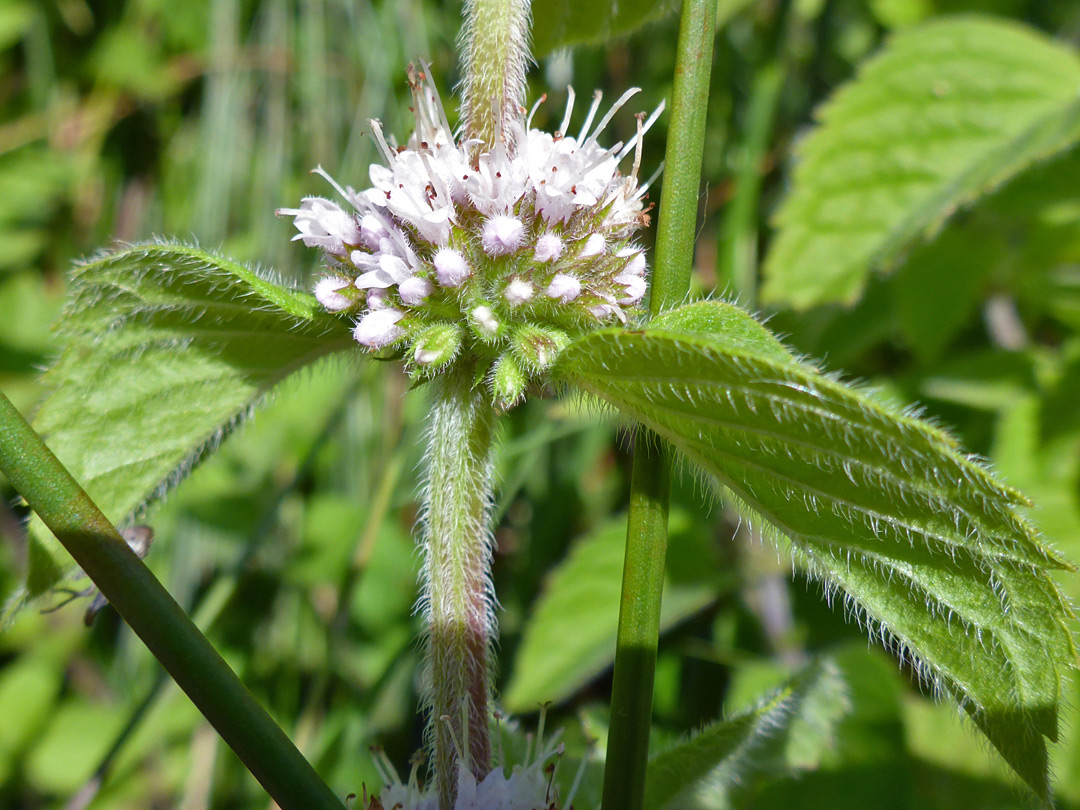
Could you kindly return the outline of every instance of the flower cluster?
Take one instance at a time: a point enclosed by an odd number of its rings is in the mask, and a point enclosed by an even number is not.
[[[639,114],[637,132],[628,142],[605,148],[597,141],[615,114],[638,90],[627,91],[597,123],[602,94],[596,93],[577,137],[566,135],[575,101],[572,89],[560,130],[553,135],[530,127],[541,97],[528,116],[511,122],[491,148],[470,139],[455,140],[434,85],[426,73],[410,70],[416,128],[406,147],[387,141],[377,120],[370,126],[386,163],[370,166],[370,189],[343,188],[319,168],[352,210],[321,198],[305,198],[299,209],[282,209],[277,213],[294,217],[298,239],[325,252],[329,272],[315,286],[315,295],[326,309],[355,316],[355,341],[370,350],[400,348],[413,375],[427,377],[466,357],[478,379],[486,379],[497,406],[508,407],[520,399],[529,383],[539,380],[571,337],[634,315],[646,291],[646,260],[632,236],[649,221],[643,199],[650,184],[638,181],[643,136],[663,110],[663,104],[646,120]],[[629,175],[618,167],[633,155]]]
[[[499,761],[485,777],[478,779],[463,766],[459,767],[453,810],[556,810],[560,807],[570,807],[584,771],[583,762],[565,799],[560,796],[554,779],[564,750],[557,733],[544,742],[542,722],[534,747],[531,737],[522,763],[511,765]],[[419,781],[420,759],[415,759],[408,781],[404,783],[385,754],[376,750],[374,764],[385,786],[378,796],[365,796],[361,806],[366,810],[438,810],[438,799],[431,787],[424,788]]]

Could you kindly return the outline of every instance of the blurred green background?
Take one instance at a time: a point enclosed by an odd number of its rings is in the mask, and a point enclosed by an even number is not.
[[[0,0],[0,387],[28,414],[41,394],[39,371],[58,350],[49,334],[72,262],[112,242],[171,235],[209,245],[304,285],[316,261],[273,210],[331,190],[308,170],[320,164],[342,182],[363,187],[374,152],[366,121],[375,116],[402,139],[411,126],[404,66],[418,57],[430,60],[445,99],[459,76],[454,49],[461,4],[354,0]],[[425,402],[390,365],[336,360],[293,381],[147,518],[157,534],[148,562],[340,795],[378,786],[368,749],[378,744],[404,772],[422,734],[416,707],[415,553],[412,541]],[[917,401],[1040,503],[1032,517],[1072,559],[1080,558],[1080,159],[1070,153],[1002,190],[910,255],[893,277],[875,280],[855,307],[772,313],[771,325],[795,347],[904,401]],[[703,807],[804,808],[1025,808],[1031,801],[952,707],[935,704],[901,667],[775,552],[748,531],[687,472],[676,484],[665,620],[656,688],[657,744],[749,703],[813,655],[833,655],[849,683],[851,712],[789,739],[781,764],[764,774],[747,774],[739,791],[701,799]],[[629,462],[626,428],[551,398],[513,411],[500,450],[496,583],[501,603],[500,688],[505,708],[532,727],[540,702],[553,701],[547,723],[566,726],[568,771],[584,753],[602,757]],[[86,630],[81,600],[54,612],[26,611],[0,635],[0,808],[266,808],[266,796],[110,610]],[[753,301],[753,271],[771,241],[768,221],[790,178],[791,147],[810,125],[813,110],[895,28],[961,10],[1005,15],[1080,45],[1080,5],[1073,0],[721,0],[695,277],[697,294],[719,291]],[[537,124],[556,125],[569,82],[582,94],[641,86],[640,109],[650,109],[670,91],[676,19],[659,6],[643,29],[571,51],[539,53],[529,96],[550,92]],[[0,592],[11,593],[23,567],[22,508],[5,482],[0,490]],[[1071,709],[1053,758],[1061,807],[1080,807],[1080,730]],[[538,47],[550,50],[581,31],[551,22],[565,3],[536,4]],[[645,175],[663,159],[663,118],[646,143]],[[590,771],[575,806],[596,806],[596,773]],[[612,123],[621,138],[634,131],[628,114]]]

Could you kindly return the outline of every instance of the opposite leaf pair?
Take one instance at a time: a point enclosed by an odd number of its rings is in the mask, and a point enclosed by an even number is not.
[[[1027,502],[962,453],[945,433],[835,381],[798,360],[747,314],[728,304],[707,301],[684,306],[655,319],[646,329],[605,329],[580,338],[564,349],[552,370],[555,380],[600,397],[665,438],[710,476],[777,541],[789,540],[794,559],[824,583],[828,595],[841,591],[851,610],[946,696],[962,704],[999,751],[1038,794],[1047,796],[1045,738],[1055,739],[1060,676],[1074,661],[1068,609],[1048,572],[1070,566],[1042,545],[1019,511]],[[321,312],[311,296],[277,286],[235,263],[192,246],[153,244],[124,248],[79,267],[62,327],[70,345],[47,379],[54,389],[36,419],[52,448],[114,521],[121,521],[178,481],[206,451],[230,431],[270,389],[294,370],[352,345],[337,320]],[[56,582],[67,563],[37,527],[29,589],[36,595]]]

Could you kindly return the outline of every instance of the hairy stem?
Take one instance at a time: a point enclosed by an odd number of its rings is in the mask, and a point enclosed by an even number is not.
[[[424,500],[423,541],[425,560],[423,604],[427,618],[426,687],[430,713],[428,736],[434,751],[434,771],[441,810],[453,807],[459,765],[481,778],[490,770],[491,744],[489,733],[491,678],[490,648],[495,635],[494,596],[490,573],[492,555],[491,502],[495,413],[485,397],[471,387],[468,375],[451,375],[435,382],[426,463],[427,477]]]
[[[212,646],[123,539],[101,511],[10,402],[0,392],[0,469],[159,661],[283,810],[341,810],[343,805],[254,698]]]
[[[530,59],[529,46],[530,0],[467,0],[459,50],[464,54],[462,93],[462,112],[465,137],[482,141],[485,149],[491,149],[500,140],[513,147],[514,128],[509,124],[522,121],[526,69]]]
[[[611,713],[602,804],[604,810],[639,810],[643,804],[667,537],[670,463],[669,451],[660,439],[642,430],[636,438],[619,622],[613,680]],[[661,199],[650,307],[652,317],[682,301],[688,291],[692,266],[710,73],[717,6],[715,0],[683,0],[666,156],[666,171]]]

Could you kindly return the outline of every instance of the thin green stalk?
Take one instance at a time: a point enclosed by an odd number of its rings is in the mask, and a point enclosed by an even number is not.
[[[169,673],[283,810],[340,810],[344,806],[255,699],[201,633],[11,403],[0,392],[0,469]]]
[[[650,298],[650,314],[654,316],[682,302],[688,292],[693,264],[701,172],[716,15],[716,4],[698,0],[685,0],[682,11],[665,156],[666,160],[662,187]]]
[[[491,764],[490,715],[491,671],[490,652],[495,633],[494,598],[490,574],[493,545],[491,518],[495,413],[483,391],[473,389],[468,371],[440,378],[434,384],[428,449],[425,460],[427,479],[424,496],[424,584],[422,601],[427,615],[425,675],[429,717],[428,736],[434,750],[434,774],[441,809],[453,808],[459,766],[464,766],[480,780],[488,774]]]
[[[669,452],[659,438],[642,431],[636,437],[618,632],[603,797],[604,810],[641,810],[644,793],[667,537],[670,466]],[[650,305],[653,316],[681,302],[687,294],[692,268],[709,85],[717,5],[715,0],[684,0],[680,26],[666,157],[666,172],[662,191]]]

